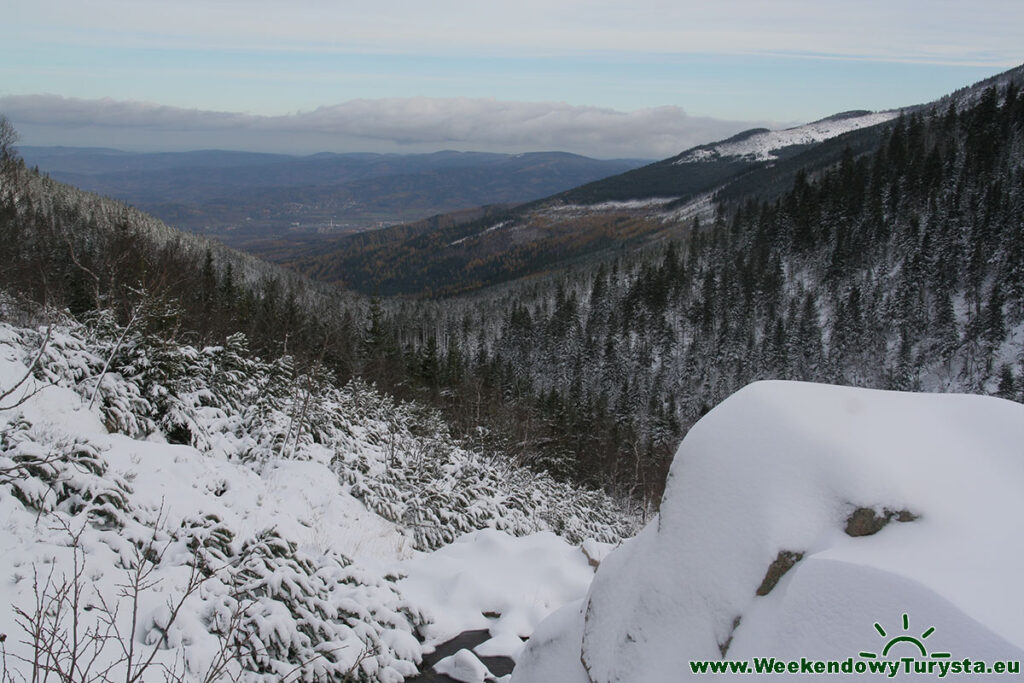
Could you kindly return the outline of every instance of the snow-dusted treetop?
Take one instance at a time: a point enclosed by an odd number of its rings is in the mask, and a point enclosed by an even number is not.
[[[843,659],[882,652],[888,641],[873,626],[877,622],[890,638],[928,634],[927,650],[975,660],[1019,660],[1024,658],[1024,616],[1022,612],[1024,555],[1019,542],[1024,518],[1024,457],[1024,405],[990,397],[902,393],[777,381],[754,383],[724,401],[691,430],[675,456],[659,518],[604,561],[583,604],[566,607],[537,630],[516,672],[515,681],[588,679],[594,683],[679,680],[691,675],[690,660],[749,659],[755,657]],[[888,656],[913,656],[913,647],[901,641]]]

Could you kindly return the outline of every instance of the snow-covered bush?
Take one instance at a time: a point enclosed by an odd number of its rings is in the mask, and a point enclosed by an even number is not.
[[[353,496],[390,522],[391,543],[404,557],[409,544],[430,550],[466,532],[488,527],[519,535],[553,529],[575,543],[587,536],[613,542],[631,531],[631,521],[607,496],[575,488],[460,446],[436,412],[394,400],[359,380],[338,387],[320,367],[299,367],[291,357],[268,361],[250,355],[243,335],[230,336],[224,345],[200,348],[149,336],[141,325],[120,326],[104,313],[84,324],[66,320],[32,330],[0,323],[0,390],[32,370],[24,388],[31,401],[0,413],[0,516],[11,522],[0,532],[0,551],[11,556],[15,582],[0,589],[22,616],[21,622],[0,616],[0,633],[44,624],[56,641],[15,640],[11,659],[32,669],[77,618],[91,639],[60,651],[61,667],[76,666],[78,650],[94,646],[101,652],[99,681],[131,672],[159,671],[170,680],[314,681],[331,680],[399,681],[417,671],[427,619],[419,606],[402,595],[398,578],[352,564],[329,538],[346,528],[319,529],[314,505],[255,523],[251,519],[278,490],[282,471],[297,477],[304,493],[328,476],[323,495],[341,497],[375,520]],[[297,507],[292,497],[275,504]]]
[[[300,370],[290,356],[267,361],[249,356],[244,335],[234,334],[224,346],[198,348],[160,340],[113,324],[105,315],[93,326],[62,329],[40,363],[39,377],[74,389],[90,399],[94,391],[108,427],[137,438],[156,433],[172,443],[188,443],[203,452],[246,461],[258,468],[273,458],[329,460],[338,475],[371,510],[409,530],[418,548],[432,550],[473,529],[495,528],[519,535],[550,529],[577,544],[587,538],[613,543],[634,532],[634,520],[608,495],[557,481],[494,456],[466,450],[451,437],[447,426],[437,413],[413,403],[398,402],[358,379],[340,387],[331,383],[318,366]]]
[[[79,438],[63,438],[34,428],[25,419],[16,417],[0,434],[0,485],[6,485],[13,496],[28,508],[41,512],[60,510],[70,515],[87,512],[93,523],[121,527],[128,507],[127,496],[130,490],[127,484],[119,478],[107,475],[107,467],[97,446]]]
[[[220,585],[227,591],[213,599],[203,619],[210,631],[223,637],[237,664],[255,680],[368,680],[397,681],[415,673],[420,651],[414,632],[424,621],[416,609],[401,598],[391,581],[351,568],[347,559],[332,553],[315,558],[297,548],[294,544],[270,529],[243,543],[237,556],[230,559],[227,575]]]

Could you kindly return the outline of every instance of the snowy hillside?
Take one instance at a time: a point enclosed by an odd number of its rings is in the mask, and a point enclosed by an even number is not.
[[[598,571],[587,598],[556,613],[534,633],[513,681],[646,682],[677,680],[693,675],[692,663],[735,661],[753,666],[757,658],[849,662],[851,667],[903,665],[900,658],[911,658],[937,675],[955,661],[985,662],[982,672],[1024,659],[1024,616],[1021,612],[1024,553],[1017,541],[1024,530],[1024,457],[1024,405],[990,397],[914,394],[776,381],[751,384],[716,407],[689,432],[675,458],[658,520],[607,558]]]
[[[363,384],[334,387],[315,369],[302,374],[285,358],[270,363],[247,355],[241,334],[224,347],[198,349],[156,339],[101,317],[88,326],[65,321],[47,327],[0,324],[0,544],[7,570],[0,586],[0,631],[7,675],[29,679],[44,669],[78,680],[357,680],[399,681],[416,673],[425,652],[463,630],[491,626],[496,639],[481,650],[514,658],[534,626],[551,611],[583,595],[593,573],[580,542],[591,537],[613,542],[631,530],[628,518],[609,499],[467,452],[450,440],[436,415],[407,404],[397,404]],[[495,562],[528,584],[515,591],[492,582]],[[0,299],[4,319],[22,315]],[[425,551],[462,538],[434,556]]]
[[[743,134],[722,142],[700,147],[682,155],[674,164],[685,164],[723,158],[742,158],[749,161],[769,161],[775,159],[777,151],[790,146],[815,144],[851,131],[875,125],[894,119],[900,115],[898,111],[859,114],[850,116],[838,115],[793,128],[775,131],[763,130],[749,135]]]

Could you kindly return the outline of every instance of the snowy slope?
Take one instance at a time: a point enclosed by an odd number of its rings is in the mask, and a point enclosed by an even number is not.
[[[520,534],[547,528],[546,517],[570,533],[601,527],[601,511],[591,508],[582,527],[564,515],[575,506],[599,501],[546,479],[539,489],[513,468],[497,469],[430,430],[429,415],[415,413],[363,386],[318,386],[312,407],[303,398],[304,377],[289,371],[287,362],[269,363],[232,354],[245,344],[199,350],[121,333],[120,328],[86,327],[64,321],[47,332],[0,323],[0,551],[6,571],[0,582],[0,635],[8,673],[32,679],[33,665],[42,662],[87,681],[83,662],[96,654],[92,670],[101,680],[124,679],[129,668],[146,680],[343,680],[399,681],[416,673],[423,654],[462,630],[491,626],[494,638],[477,652],[517,657],[523,637],[552,611],[583,596],[594,573],[581,546],[549,532],[520,538],[494,528],[462,535],[466,528],[497,527]],[[33,628],[66,635],[77,618],[82,635],[76,647],[32,638]],[[522,487],[516,492],[493,487],[500,478]],[[167,443],[170,434],[189,435],[190,444]],[[459,541],[434,553],[423,552],[450,538]],[[606,547],[589,540],[591,556]],[[305,405],[303,419],[297,421],[294,406]],[[108,336],[123,342],[112,350]]]
[[[867,661],[860,653],[880,654],[887,642],[874,627],[876,621],[889,637],[927,635],[927,652],[950,653],[955,660],[1018,661],[1024,657],[1023,554],[1019,540],[1024,532],[1024,406],[992,397],[899,393],[788,382],[761,382],[750,385],[716,407],[690,431],[675,457],[659,518],[602,563],[585,601],[565,608],[538,628],[513,676],[515,681],[653,682],[689,678],[691,660],[775,658]],[[909,641],[898,642],[886,661],[916,654]]]
[[[684,164],[723,158],[740,158],[751,161],[769,161],[775,159],[777,150],[792,146],[815,144],[851,131],[875,125],[896,118],[899,114],[898,110],[850,116],[838,115],[800,126],[782,130],[756,132],[747,136],[740,136],[718,143],[697,148],[683,155],[675,164]]]
[[[383,575],[349,564],[349,557],[378,562],[411,555],[411,539],[346,493],[324,461],[269,461],[260,469],[201,454],[194,448],[108,433],[99,414],[74,390],[32,380],[0,406],[10,406],[15,395],[31,397],[16,408],[0,411],[0,519],[0,553],[9,571],[0,585],[0,633],[11,634],[6,644],[9,670],[26,676],[41,659],[25,627],[40,615],[38,599],[59,595],[59,586],[78,587],[83,607],[55,603],[53,628],[62,632],[78,616],[84,632],[107,633],[106,619],[116,626],[116,642],[83,635],[80,646],[58,653],[52,666],[74,672],[74,680],[87,680],[82,663],[72,663],[74,652],[98,653],[93,672],[123,677],[129,665],[119,642],[138,648],[131,666],[147,680],[162,679],[164,672],[198,681],[217,671],[226,641],[247,636],[249,680],[305,679],[360,670],[382,681],[398,681],[414,672],[422,649],[414,634],[424,620]],[[24,374],[26,364],[17,332],[3,325],[0,346],[0,386],[7,390]],[[135,569],[147,572],[137,601],[130,586]],[[224,673],[237,676],[244,656]],[[128,616],[137,609],[139,617],[134,627]]]

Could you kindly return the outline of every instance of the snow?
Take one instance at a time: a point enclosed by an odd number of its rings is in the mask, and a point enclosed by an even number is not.
[[[471,238],[475,238],[502,228],[512,223],[512,221],[501,221],[483,230],[478,233],[472,234],[449,243],[448,246],[455,246],[462,243]]]
[[[16,609],[34,613],[37,580],[46,594],[62,582],[79,580],[85,595],[84,626],[96,625],[110,604],[125,641],[132,605],[121,589],[134,565],[151,569],[138,601],[139,627],[134,638],[145,656],[156,646],[153,665],[199,681],[216,665],[224,646],[223,631],[245,634],[253,662],[232,662],[226,675],[245,681],[278,680],[291,670],[304,680],[328,680],[354,672],[362,679],[395,683],[415,673],[424,653],[462,631],[487,627],[491,639],[438,665],[467,680],[483,680],[477,655],[516,658],[534,627],[563,604],[582,599],[594,575],[593,563],[608,554],[610,545],[585,538],[582,547],[550,532],[518,537],[491,527],[459,536],[468,521],[521,531],[556,523],[574,535],[592,528],[602,536],[601,512],[580,507],[587,499],[563,484],[541,480],[545,490],[531,488],[529,475],[502,470],[510,492],[493,490],[484,460],[441,441],[410,441],[401,407],[364,387],[330,388],[318,409],[335,421],[321,431],[321,443],[300,432],[292,449],[276,446],[288,426],[287,404],[265,407],[262,422],[241,414],[210,387],[224,376],[207,377],[202,365],[186,377],[187,392],[158,387],[158,394],[184,413],[197,446],[169,444],[152,409],[150,390],[126,373],[107,372],[95,406],[88,405],[104,358],[81,326],[56,325],[39,368],[0,403],[0,551],[8,570],[0,585],[0,632],[15,675],[34,658]],[[44,333],[0,324],[0,395],[24,377]],[[421,552],[407,520],[430,519],[438,536],[457,540],[432,552]],[[411,517],[399,496],[415,489],[434,497],[436,508],[418,507]],[[417,467],[408,481],[394,476],[405,460],[432,447],[432,460]],[[179,347],[177,354],[194,362],[223,359],[222,350]],[[103,649],[98,663],[123,674],[116,644]],[[367,501],[400,509],[391,522],[369,508]],[[149,351],[142,342],[128,354],[145,366]],[[246,372],[271,372],[278,367],[251,360]],[[9,469],[28,459],[44,462],[26,472]],[[193,589],[193,563],[209,571]],[[243,377],[239,391],[248,396],[248,385],[263,380]],[[578,515],[579,523],[563,521],[567,512]],[[530,503],[508,500],[512,493]],[[107,431],[112,426],[135,435]]]
[[[714,201],[714,196],[718,188],[706,193],[697,196],[680,207],[663,215],[662,220],[666,222],[674,222],[691,221],[695,218],[699,218],[702,220],[713,220],[716,209],[716,205]]]
[[[528,637],[542,620],[562,605],[583,598],[595,573],[581,547],[571,545],[551,532],[542,532],[523,537],[514,537],[500,531],[487,529],[466,534],[451,544],[401,563],[397,570],[406,577],[397,584],[404,595],[421,607],[434,621],[425,628],[426,644],[438,645],[465,631],[488,628],[492,637],[474,650],[482,656],[505,656],[516,659],[522,648],[522,637]],[[607,554],[610,545],[588,540],[585,546],[595,555]]]
[[[513,672],[513,681],[528,682],[557,681],[561,683],[591,683],[581,663],[579,635],[584,628],[584,600],[580,599],[563,607],[539,625],[531,637],[526,649]]]
[[[560,627],[543,624],[522,656],[514,681],[558,680],[580,655],[592,682],[676,680],[690,676],[689,660],[722,660],[756,657],[846,659],[863,651],[879,653],[885,643],[874,630],[875,621],[900,634],[902,614],[908,614],[908,633],[918,635],[934,625],[928,651],[948,651],[956,658],[1015,660],[1024,659],[1024,615],[1021,611],[1024,552],[1017,541],[1024,530],[1024,457],[1024,406],[992,397],[902,393],[774,381],[752,384],[717,406],[690,431],[674,459],[659,518],[603,560],[578,619],[559,612]],[[891,521],[874,535],[851,537],[844,532],[848,518],[857,508],[911,513],[913,521]],[[804,555],[766,595],[756,595],[769,568],[783,550]]]
[[[230,462],[205,457],[191,447],[140,441],[105,432],[74,392],[49,387],[23,406],[22,416],[32,422],[37,434],[62,433],[72,424],[74,439],[84,440],[99,451],[108,468],[102,479],[130,481],[129,506],[142,524],[128,522],[127,535],[144,538],[155,530],[187,528],[196,518],[216,518],[239,537],[254,537],[267,527],[308,548],[315,557],[344,556],[393,561],[411,553],[403,548],[409,540],[389,523],[366,510],[361,503],[339,489],[337,476],[321,464],[309,462],[270,463],[262,474]],[[33,598],[33,571],[50,572],[57,583],[70,577],[74,554],[61,523],[76,531],[82,528],[81,545],[89,601],[116,600],[127,573],[118,567],[131,564],[135,546],[117,530],[98,530],[79,515],[38,518],[11,496],[0,492],[0,515],[6,522],[0,530],[0,550],[12,571],[11,579],[0,584],[0,603],[30,608]],[[216,658],[217,642],[204,625],[204,614],[225,595],[225,586],[215,579],[205,585],[202,596],[194,594],[168,634],[167,650],[158,652],[155,666],[174,666],[179,646],[198,675]],[[188,592],[190,550],[166,536],[167,550],[151,578],[154,587],[141,597],[140,623],[158,623],[170,610],[168,602]],[[399,660],[390,662],[392,673],[381,672],[380,680],[397,681],[416,670],[408,661],[419,661],[421,647],[403,624],[398,623],[381,634]],[[371,586],[343,592],[334,591],[338,605],[351,604],[368,615],[389,612],[394,608]],[[293,640],[291,619],[281,606],[261,616],[263,636]],[[0,617],[0,633],[20,634],[15,614],[6,608]],[[275,569],[276,590],[300,590],[291,575]],[[357,639],[342,656],[358,662]],[[29,656],[17,643],[8,643],[8,653]],[[144,639],[154,643],[152,633]]]
[[[899,111],[888,111],[850,117],[833,117],[792,128],[775,131],[759,132],[739,141],[728,141],[692,150],[674,163],[681,164],[698,162],[723,157],[739,157],[754,161],[769,161],[777,158],[775,151],[789,146],[815,144],[851,131],[875,125],[898,117]]]
[[[453,655],[443,659],[434,666],[436,672],[447,675],[456,680],[466,683],[482,683],[489,678],[493,678],[484,664],[470,651],[466,649],[461,649]]]
[[[569,213],[603,211],[607,212],[630,211],[655,208],[668,204],[680,198],[676,197],[649,197],[651,198],[624,200],[612,200],[589,205],[571,204],[562,204],[549,206],[544,209],[551,213]]]
[[[323,644],[307,643],[332,657],[309,663],[308,672],[324,674],[361,667],[376,680],[396,682],[415,672],[423,648],[412,634],[416,608],[404,602],[375,568],[412,556],[410,538],[346,492],[324,459],[267,461],[261,469],[206,455],[191,447],[168,444],[156,434],[144,441],[108,433],[99,415],[80,394],[66,387],[48,386],[31,376],[24,386],[30,398],[21,405],[0,412],[0,471],[29,456],[43,459],[60,450],[93,456],[86,469],[58,461],[50,478],[45,471],[0,482],[0,550],[9,570],[0,590],[0,632],[11,636],[5,644],[9,662],[33,658],[15,607],[32,614],[37,584],[56,586],[74,579],[76,561],[82,568],[83,600],[92,607],[83,616],[87,626],[102,618],[102,603],[118,611],[117,624],[125,635],[130,601],[121,591],[131,572],[123,568],[138,564],[137,549],[151,539],[159,554],[139,599],[139,647],[160,644],[159,625],[169,623],[175,602],[185,600],[155,655],[153,667],[186,673],[188,680],[202,678],[216,660],[221,645],[208,624],[236,598],[228,581],[232,570],[217,570],[193,593],[189,589],[193,551],[184,543],[207,525],[227,532],[229,549],[246,539],[264,538],[267,529],[295,546],[295,554],[279,562],[271,555],[257,561],[242,575],[255,592],[240,614],[251,619],[261,642],[286,644],[301,653],[307,642],[296,628],[302,612],[291,612],[291,602],[311,601],[325,615],[358,614],[319,634]],[[7,390],[24,376],[29,355],[18,333],[0,324],[0,389]],[[123,509],[115,510],[115,524],[98,524],[93,512],[100,494],[112,491],[123,497]],[[98,662],[103,666],[118,662],[118,647],[105,647]],[[365,642],[379,642],[386,646],[367,659]],[[362,566],[342,567],[346,557],[360,559]],[[24,499],[39,501],[41,513],[22,503]],[[53,352],[69,340],[54,337]],[[118,387],[118,378],[107,376],[111,386]]]

